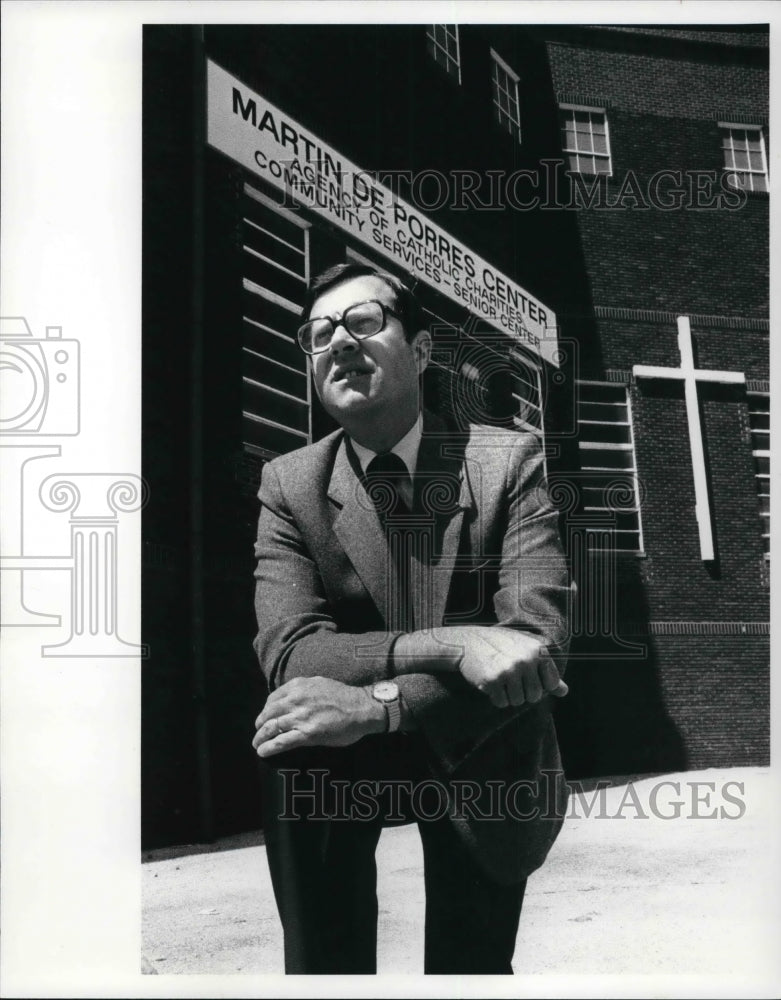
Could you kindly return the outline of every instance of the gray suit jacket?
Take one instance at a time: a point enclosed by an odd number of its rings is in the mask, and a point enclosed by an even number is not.
[[[390,575],[387,540],[341,430],[317,443],[275,459],[264,467],[257,543],[256,606],[259,630],[254,647],[271,690],[296,676],[326,676],[357,686],[392,676],[392,646],[399,633],[387,628]],[[477,425],[454,435],[436,418],[426,413],[415,481],[419,532],[426,540],[416,551],[416,629],[448,625],[502,625],[534,633],[544,640],[563,672],[567,646],[570,585],[558,534],[558,519],[545,490],[543,456],[535,436]],[[457,830],[489,875],[503,882],[516,882],[541,865],[561,826],[566,794],[548,696],[533,707],[498,709],[457,674],[418,673],[395,678],[426,742],[429,772],[448,787]],[[458,810],[456,784],[469,781],[487,790],[486,782],[494,781],[494,796],[507,789],[514,798],[501,807],[502,818],[486,819],[488,800]]]

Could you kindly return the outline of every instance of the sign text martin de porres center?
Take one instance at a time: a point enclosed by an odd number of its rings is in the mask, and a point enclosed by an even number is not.
[[[549,308],[391,191],[239,81],[209,59],[207,64],[208,84],[207,143],[293,197],[303,205],[461,305],[515,337],[520,344],[558,367],[555,315]]]

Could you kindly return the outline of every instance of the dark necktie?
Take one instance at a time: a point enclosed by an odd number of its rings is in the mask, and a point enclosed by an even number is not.
[[[411,482],[406,465],[398,455],[390,452],[377,455],[371,460],[366,469],[365,482],[367,493],[375,507],[384,528],[394,571],[389,578],[389,606],[386,618],[390,630],[410,631],[414,629],[414,619],[410,556],[414,546],[414,532],[410,517],[410,511],[404,499],[401,485]]]
[[[403,460],[393,452],[375,455],[366,468],[367,491],[383,523],[389,519],[395,519],[409,513],[409,509],[405,503],[401,487],[410,481],[408,470]]]

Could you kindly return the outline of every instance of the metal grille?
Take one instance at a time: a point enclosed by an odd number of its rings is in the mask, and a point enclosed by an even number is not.
[[[509,337],[478,321],[465,311],[429,290],[419,290],[425,320],[433,337],[432,374],[437,383],[437,406],[459,424],[476,423],[535,433],[542,439],[544,433],[539,368],[517,349]]]
[[[306,444],[311,440],[310,390],[306,358],[296,344],[294,331],[298,323],[309,278],[309,227],[296,214],[281,207],[249,185],[245,185],[243,228],[243,312],[242,385],[243,441],[245,449],[264,458],[270,458]]]
[[[749,414],[756,485],[761,523],[763,544],[766,559],[770,558],[770,402],[768,393],[748,393]]]
[[[583,380],[578,382],[578,416],[581,481],[584,511],[612,523],[610,530],[613,549],[642,553],[643,543],[640,516],[639,493],[630,403],[626,385]]]

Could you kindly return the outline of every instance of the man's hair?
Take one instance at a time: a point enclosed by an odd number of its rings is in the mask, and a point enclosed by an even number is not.
[[[308,290],[303,304],[302,321],[307,321],[310,317],[312,307],[317,299],[332,288],[347,281],[357,278],[367,276],[379,278],[389,286],[395,295],[395,307],[400,315],[406,338],[408,342],[424,326],[421,308],[411,289],[395,276],[371,266],[355,262],[337,264],[327,269],[313,279]]]

